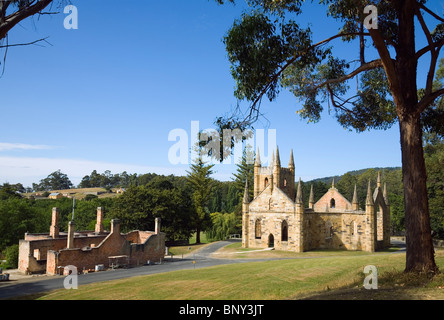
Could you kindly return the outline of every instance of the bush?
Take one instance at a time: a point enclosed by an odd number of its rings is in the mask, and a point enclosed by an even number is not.
[[[2,264],[5,269],[14,269],[18,268],[19,245],[17,243],[6,248],[4,252],[6,260],[6,263]]]

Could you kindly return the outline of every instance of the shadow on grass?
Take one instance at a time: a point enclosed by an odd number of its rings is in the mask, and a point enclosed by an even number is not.
[[[328,289],[324,291],[298,297],[295,299],[304,300],[444,300],[444,274],[440,273],[431,278],[426,274],[407,273],[394,269],[383,272],[378,278],[378,289],[365,289],[362,283],[355,283],[346,287],[335,289]]]

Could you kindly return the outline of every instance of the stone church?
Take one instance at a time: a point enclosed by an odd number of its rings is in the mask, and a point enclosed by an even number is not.
[[[390,247],[390,207],[388,202],[386,186],[381,190],[381,178],[379,173],[376,187],[372,192],[370,180],[368,186],[365,208],[359,208],[356,185],[353,198],[351,202],[342,195],[334,185],[334,179],[330,189],[316,202],[312,185],[308,206],[303,203],[301,179],[296,187],[293,152],[291,152],[288,168],[281,167],[278,147],[269,166],[262,167],[258,151],[254,166],[254,199],[250,200],[247,184],[245,190],[242,209],[243,213],[242,230],[242,247],[247,248],[263,248],[272,247],[278,250],[285,250],[297,252],[302,252],[315,249],[335,249],[358,250],[371,252]]]

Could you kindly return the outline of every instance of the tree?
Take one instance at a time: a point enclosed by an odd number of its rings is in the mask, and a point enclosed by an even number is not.
[[[36,44],[37,42],[46,41],[46,38],[39,39],[28,43],[14,44],[9,44],[8,39],[8,35],[9,31],[26,19],[37,14],[54,14],[57,12],[43,12],[54,0],[8,0],[6,1],[2,0],[0,3],[0,48],[5,48],[4,60],[5,60],[8,47]]]
[[[196,243],[200,243],[200,232],[204,230],[207,225],[211,222],[208,209],[209,201],[211,198],[213,190],[213,181],[210,177],[213,172],[212,169],[214,166],[213,164],[207,165],[204,163],[200,155],[190,167],[191,171],[187,171],[187,180],[189,185],[193,191],[192,196],[194,208],[195,209],[194,222],[196,233]]]
[[[237,172],[233,174],[235,179],[234,178],[235,185],[237,189],[238,195],[238,199],[239,199],[238,203],[241,205],[244,194],[246,182],[246,179],[248,179],[249,193],[250,199],[254,199],[254,162],[252,161],[254,158],[253,152],[247,148],[245,148],[241,159],[240,163],[236,164],[237,168]],[[241,209],[239,206],[238,210],[240,213]]]
[[[179,188],[172,186],[167,177],[159,178],[150,185],[131,187],[122,195],[114,199],[113,205],[111,209],[110,216],[120,219],[122,224],[122,229],[126,231],[135,230],[153,230],[155,218],[158,217],[162,219],[162,232],[165,232],[168,240],[175,240],[189,238],[192,231],[190,217],[191,205],[187,198],[186,193]]]
[[[425,6],[425,0],[384,0],[374,1],[371,10],[377,9],[377,27],[375,17],[370,17],[366,0],[320,0],[326,7],[326,14],[344,25],[340,31],[321,41],[313,43],[310,29],[301,28],[295,21],[288,19],[289,14],[296,16],[302,13],[302,0],[285,1],[263,0],[249,0],[248,2],[255,10],[236,21],[224,40],[232,68],[232,74],[236,82],[235,96],[240,100],[249,100],[247,117],[241,120],[251,124],[259,118],[261,101],[264,95],[271,101],[277,98],[280,88],[287,88],[303,103],[298,115],[312,123],[320,120],[324,102],[334,109],[338,122],[343,126],[361,132],[370,129],[386,129],[398,121],[400,132],[406,229],[406,272],[437,272],[431,233],[426,181],[426,171],[422,144],[423,132],[422,116],[439,96],[444,95],[444,87],[434,88],[433,81],[440,51],[444,43],[444,19]],[[336,40],[357,44],[356,56],[360,59],[353,61],[347,61],[334,55],[330,45]],[[422,96],[418,97],[418,61],[429,56],[425,86]],[[427,42],[423,48],[417,49],[416,29],[421,31]],[[437,113],[442,122],[443,113]],[[416,28],[415,19],[420,27]],[[216,0],[221,4],[225,0]]]
[[[45,178],[41,180],[39,184],[33,184],[33,187],[35,191],[45,191],[58,190],[69,189],[73,187],[72,183],[66,174],[63,173],[59,170],[56,171],[50,174]]]

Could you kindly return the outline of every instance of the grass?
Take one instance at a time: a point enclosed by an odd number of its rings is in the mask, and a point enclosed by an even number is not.
[[[136,277],[82,286],[77,290],[60,290],[41,296],[37,299],[50,300],[101,300],[105,299],[128,300],[179,300],[192,299],[227,300],[236,299],[240,300],[307,299],[444,299],[444,275],[438,275],[432,280],[422,277],[406,275],[402,273],[405,263],[405,254],[369,253],[357,254],[353,252],[343,252],[329,256],[329,252],[316,252],[319,256],[307,256],[303,258],[276,260],[227,265],[198,269],[191,269],[167,273]],[[378,268],[379,280],[379,290],[363,290],[363,281],[366,276],[363,272],[365,265],[374,265]],[[436,262],[444,271],[444,250],[437,250]]]
[[[171,254],[175,256],[179,256],[188,254],[193,252],[201,248],[209,243],[210,243],[207,239],[206,234],[202,232],[200,238],[200,244],[196,244],[196,233],[193,234],[189,241],[189,245],[169,247],[169,254]]]

